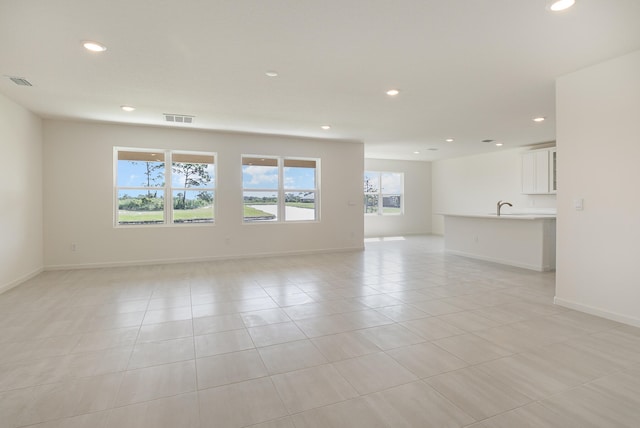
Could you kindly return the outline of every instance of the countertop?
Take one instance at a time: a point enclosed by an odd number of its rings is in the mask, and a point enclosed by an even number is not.
[[[502,213],[499,217],[494,213],[437,213],[437,214],[445,216],[461,217],[478,218],[488,219],[511,220],[533,220],[556,219],[556,214],[536,213]]]

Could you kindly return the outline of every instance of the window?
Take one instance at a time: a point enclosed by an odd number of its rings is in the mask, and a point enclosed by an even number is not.
[[[364,177],[364,214],[389,215],[399,215],[403,213],[403,173],[387,172],[376,172],[366,171]]]
[[[263,158],[243,157],[242,162],[243,184],[244,221],[278,221],[279,201],[278,197],[279,181],[279,174],[278,159],[272,158]]]
[[[210,223],[214,221],[214,198],[215,158],[213,154],[184,153],[171,153],[172,161],[171,168],[172,184],[172,219],[174,223],[196,223],[205,222]]]
[[[319,163],[319,159],[301,159],[274,157],[250,156],[242,156],[243,192],[244,212],[243,217],[245,222],[313,221],[318,220],[318,202],[319,198],[317,173]]]
[[[115,225],[135,225],[201,223],[214,223],[215,185],[215,154],[207,153],[141,149],[115,148]]]

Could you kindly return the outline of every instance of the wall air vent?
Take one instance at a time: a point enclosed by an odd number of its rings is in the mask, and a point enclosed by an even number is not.
[[[11,76],[6,76],[17,85],[22,86],[33,86],[29,81],[24,78]]]
[[[189,124],[193,123],[195,116],[184,115],[174,114],[169,114],[165,113],[164,116],[165,117],[165,121],[175,123],[182,123]]]

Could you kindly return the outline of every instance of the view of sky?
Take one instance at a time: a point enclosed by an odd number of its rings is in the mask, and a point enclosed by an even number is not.
[[[134,187],[147,186],[147,175],[145,174],[147,170],[147,162],[140,161],[118,160],[117,183],[117,187]],[[183,174],[172,172],[172,186],[177,188],[181,187],[185,187],[184,176]],[[201,187],[214,187],[215,171],[215,164],[207,164],[207,171],[211,179],[208,183],[204,183]],[[153,178],[159,175],[164,175],[164,168],[160,168],[154,170],[151,176]],[[154,182],[152,181],[151,186],[156,186],[161,187],[163,183],[163,178],[159,178]],[[165,165],[162,162],[148,162],[151,168],[156,166]],[[129,191],[128,194],[133,195]]]
[[[245,189],[278,189],[278,168],[270,166],[247,165],[242,167],[243,179],[243,185]],[[117,187],[136,187],[147,186],[147,167],[146,162],[134,162],[126,160],[118,160]],[[284,188],[293,190],[304,189],[311,190],[315,188],[315,168],[284,167]],[[184,175],[172,171],[172,188],[184,187]],[[212,181],[201,187],[212,187],[215,176],[215,165],[209,163],[207,169]],[[155,182],[152,181],[151,186],[162,187],[163,178],[158,178]],[[159,168],[152,173],[152,178],[164,173],[164,168]],[[163,165],[159,162],[149,162],[150,167]]]
[[[401,194],[403,186],[402,181],[402,174],[398,173],[385,173],[366,171],[364,175],[365,180],[369,178],[369,185],[374,187],[368,191],[377,192],[380,188],[384,194]]]
[[[243,175],[243,187],[246,189],[278,189],[278,167],[271,166],[245,165],[242,167]],[[315,168],[290,167],[284,167],[284,188],[293,190],[300,189],[306,189],[311,190],[315,188]]]

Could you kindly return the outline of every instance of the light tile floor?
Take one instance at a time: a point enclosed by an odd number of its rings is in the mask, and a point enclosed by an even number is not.
[[[295,428],[318,427],[640,427],[640,330],[553,305],[555,274],[533,272],[443,254],[441,237],[422,236],[393,241],[367,242],[366,251],[184,264],[47,272],[0,296],[0,426],[123,428],[230,427]]]

